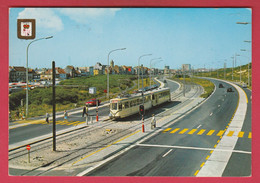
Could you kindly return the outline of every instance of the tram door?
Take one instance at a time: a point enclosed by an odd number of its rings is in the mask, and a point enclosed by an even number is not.
[[[152,94],[152,105],[155,106],[158,104],[158,95],[156,95]]]

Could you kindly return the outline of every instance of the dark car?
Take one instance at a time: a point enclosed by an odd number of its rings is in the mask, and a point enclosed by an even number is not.
[[[99,106],[101,102],[101,100],[98,100],[95,98],[93,99],[91,99],[84,104],[92,106],[90,105],[95,106],[98,104]],[[98,102],[98,103],[97,104],[97,102]]]
[[[223,84],[221,82],[219,85],[219,88],[224,88]]]
[[[232,88],[228,88],[227,91],[228,92],[233,92]]]

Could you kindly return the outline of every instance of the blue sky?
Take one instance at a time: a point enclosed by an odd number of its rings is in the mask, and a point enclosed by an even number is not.
[[[246,40],[251,40],[251,16],[252,14],[251,10],[246,8],[111,8],[10,8],[9,15],[9,65],[14,66],[25,66],[26,62],[26,48],[31,40],[21,40],[17,38],[17,19],[28,18],[36,18],[36,39],[42,37],[53,36],[52,39],[38,41],[31,44],[29,50],[29,67],[34,68],[51,68],[51,62],[56,60],[56,65],[63,68],[68,65],[72,65],[77,67],[92,66],[99,62],[106,65],[108,53],[112,50],[120,48],[126,48],[126,50],[113,52],[109,57],[118,65],[137,66],[139,56],[146,54],[152,54],[152,56],[143,57],[140,62],[146,66],[150,66],[150,60],[156,58],[161,57],[162,61],[153,61],[154,67],[162,68],[166,65],[173,69],[178,69],[183,64],[190,64],[195,68],[205,67],[210,68],[222,67],[226,59],[228,68],[232,66],[232,56],[236,53],[244,56],[238,57],[237,66],[240,62],[245,65],[251,57],[251,43],[243,42]],[[236,24],[236,22],[250,22],[246,25]],[[240,49],[245,49],[249,52],[241,52]]]

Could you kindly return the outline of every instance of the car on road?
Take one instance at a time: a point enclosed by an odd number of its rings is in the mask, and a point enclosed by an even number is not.
[[[242,86],[243,88],[247,88],[247,84],[245,83],[243,83]]]
[[[219,88],[224,88],[223,84],[221,82],[219,85]]]
[[[227,89],[227,92],[233,92],[232,88],[231,87]]]
[[[100,105],[101,102],[102,101],[95,98],[93,99],[91,99],[85,103],[86,105],[93,106]]]

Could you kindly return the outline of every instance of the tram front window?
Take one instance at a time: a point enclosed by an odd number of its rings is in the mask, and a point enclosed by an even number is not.
[[[113,110],[117,110],[117,103],[112,103],[111,106],[112,111]]]

